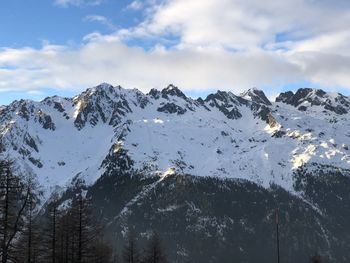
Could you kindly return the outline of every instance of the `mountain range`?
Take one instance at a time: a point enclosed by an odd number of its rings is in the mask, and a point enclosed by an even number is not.
[[[324,255],[331,262],[350,262],[350,160],[350,98],[339,93],[328,93],[318,89],[305,88],[281,93],[273,103],[259,89],[251,89],[236,96],[231,92],[220,91],[198,99],[189,98],[173,84],[162,90],[151,89],[147,95],[136,89],[126,89],[103,83],[72,98],[49,97],[41,101],[19,100],[0,108],[1,156],[14,160],[19,170],[35,177],[44,193],[43,200],[48,201],[53,193],[59,193],[61,205],[68,201],[74,193],[83,187],[92,199],[96,213],[106,225],[105,233],[117,249],[121,247],[127,231],[131,228],[139,234],[139,243],[145,242],[154,229],[161,234],[171,262],[271,262],[276,259],[275,223],[274,214],[279,210],[281,238],[281,256],[284,262],[308,262],[309,257],[316,253]]]

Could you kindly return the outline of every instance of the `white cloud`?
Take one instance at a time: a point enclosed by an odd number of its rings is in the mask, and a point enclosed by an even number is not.
[[[143,2],[139,1],[140,0],[136,0],[132,2],[125,8],[128,9],[135,10],[139,10],[143,8],[144,6]]]
[[[350,2],[343,0],[286,0],[282,1],[268,0],[147,0],[142,2],[134,1],[128,7],[135,9],[141,8],[144,12],[144,20],[135,27],[121,29],[110,35],[101,35],[97,31],[86,36],[80,48],[46,45],[41,49],[24,48],[0,50],[0,89],[37,90],[43,87],[68,89],[92,86],[101,82],[108,82],[129,87],[136,87],[146,91],[154,87],[162,88],[169,83],[174,83],[186,90],[226,89],[238,92],[251,87],[272,87],[269,94],[274,94],[279,86],[301,81],[308,81],[325,86],[338,86],[350,88],[350,32]],[[148,52],[141,47],[129,47],[125,42],[136,39],[136,43],[151,40],[154,45]],[[85,18],[86,21],[93,21],[108,25],[110,21],[104,16],[91,15]],[[80,0],[56,0],[65,4],[88,2]]]
[[[43,91],[37,90],[29,90],[27,93],[33,96],[38,96],[39,97],[45,95]]]
[[[116,27],[107,17],[99,15],[89,15],[84,18],[84,21],[91,22],[96,22],[106,26],[111,29],[115,30],[116,28]]]
[[[78,6],[90,5],[92,6],[99,5],[105,0],[55,0],[54,3],[56,5],[60,7]]]
[[[158,36],[172,34],[178,35],[180,39],[180,46],[185,47],[210,46],[219,46],[242,50],[259,47],[276,42],[276,35],[285,35],[289,40],[302,39],[343,30],[347,30],[350,23],[350,2],[325,0],[321,1],[299,0],[286,0],[282,1],[270,0],[205,0],[201,1],[195,0],[172,0],[170,1],[163,1],[157,6],[153,6],[146,19],[135,28],[130,30],[130,34],[153,35]],[[343,8],[338,7],[337,2],[343,2]]]
[[[346,55],[350,55],[350,30],[337,31],[326,34],[319,35],[313,38],[307,39],[303,41],[297,42],[293,46],[289,47],[295,52],[318,52],[338,54]]]
[[[45,87],[68,89],[87,87],[106,81],[116,85],[120,84],[127,87],[137,87],[144,91],[154,87],[162,88],[169,83],[174,83],[187,90],[224,89],[239,92],[250,87],[273,86],[283,85],[303,79],[307,79],[324,84],[341,84],[350,83],[350,75],[346,74],[350,62],[350,58],[304,52],[292,54],[287,52],[275,52],[260,50],[233,53],[225,50],[168,50],[160,48],[147,52],[140,48],[130,48],[116,39],[96,36],[78,49],[59,46],[44,46],[41,50],[29,49],[8,49],[0,52],[0,65],[3,69],[0,75],[0,90],[13,89],[26,89],[30,90]],[[341,58],[342,63],[338,63]],[[318,64],[318,60],[323,62]]]

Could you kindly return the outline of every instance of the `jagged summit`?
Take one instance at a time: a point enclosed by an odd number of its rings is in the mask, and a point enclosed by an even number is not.
[[[214,101],[220,101],[226,104],[234,103],[235,104],[246,104],[246,100],[241,98],[241,97],[234,94],[230,91],[223,91],[219,90],[215,93],[210,94],[206,97],[205,101],[207,102]]]
[[[149,96],[155,99],[159,99],[161,95],[161,91],[158,90],[154,88],[153,88],[146,94]]]
[[[320,105],[321,102],[320,102],[319,98],[324,98],[324,97],[327,93],[322,90],[318,89],[306,88],[299,88],[295,94],[291,91],[289,91],[282,93],[276,98],[276,102],[283,102],[294,106],[298,106],[304,102],[309,101],[310,103],[314,103],[314,105]]]
[[[241,97],[254,102],[263,104],[268,105],[272,105],[270,101],[268,99],[263,91],[256,88],[252,88],[240,94]]]
[[[96,92],[101,92],[112,91],[114,89],[119,89],[122,87],[118,86],[114,87],[114,86],[108,83],[104,83],[105,82],[98,84],[98,85],[91,88],[86,89],[84,93],[93,95],[92,94]]]
[[[316,246],[331,252],[335,262],[348,262],[350,257],[348,228],[349,209],[350,163],[350,115],[338,107],[348,110],[349,98],[342,95],[310,89],[281,93],[276,102],[269,103],[262,91],[252,89],[238,96],[231,92],[219,91],[209,95],[205,100],[188,98],[176,87],[171,85],[161,91],[153,89],[146,95],[136,89],[125,89],[107,84],[102,84],[85,91],[73,98],[50,97],[40,102],[21,100],[0,108],[0,154],[14,160],[18,171],[36,177],[46,201],[54,190],[61,194],[60,207],[64,206],[76,192],[74,187],[83,184],[87,194],[94,201],[112,241],[117,244],[115,237],[122,238],[129,225],[133,225],[145,238],[154,226],[161,226],[173,253],[174,262],[203,262],[203,258],[216,262],[227,262],[234,257],[243,262],[271,261],[275,246],[271,242],[273,227],[271,219],[278,203],[284,224],[285,236],[285,244],[298,244],[286,246],[289,255],[298,255],[297,259],[292,257],[289,262],[302,262]],[[269,244],[269,250],[264,246],[259,253],[249,249],[258,239],[260,244]],[[196,245],[198,240],[204,240],[198,249]],[[308,247],[301,256],[300,248]],[[217,252],[213,258],[212,248]],[[335,245],[330,248],[329,240]]]
[[[318,106],[322,106],[326,110],[337,113],[342,115],[348,113],[350,106],[350,99],[347,97],[339,93],[327,93],[320,89],[302,88],[297,90],[295,94],[291,91],[286,92],[282,93],[276,98],[276,102],[281,102],[292,105],[302,111],[306,111],[309,107]]]
[[[100,96],[106,97],[107,96],[115,96],[123,91],[124,91],[125,93],[126,89],[124,89],[120,86],[114,86],[110,84],[106,83],[102,83],[94,87],[86,89],[85,91],[78,95],[74,97],[74,99],[75,101],[80,99],[82,98],[87,99],[85,98]]]
[[[182,98],[186,100],[187,98],[185,94],[177,87],[172,84],[169,85],[161,91],[161,93],[164,98],[168,98],[168,96],[176,96]]]
[[[312,136],[308,138],[313,140],[324,133],[328,140],[334,139],[333,133],[323,130],[337,120],[338,125],[348,125],[346,114],[349,108],[349,98],[339,94],[333,94],[311,89],[300,89],[296,93],[290,92],[283,93],[276,99],[277,103],[270,103],[262,91],[253,88],[238,96],[231,92],[221,91],[208,95],[205,100],[194,100],[187,97],[178,87],[171,85],[160,91],[153,89],[146,95],[136,89],[126,89],[103,83],[87,90],[73,98],[50,97],[40,102],[17,101],[8,106],[0,107],[0,132],[7,154],[20,162],[23,169],[32,171],[40,177],[40,181],[48,185],[65,183],[78,174],[83,177],[98,176],[102,174],[101,163],[108,157],[114,159],[114,148],[120,148],[119,144],[123,145],[133,169],[149,169],[148,173],[163,172],[170,167],[177,171],[194,175],[210,174],[225,177],[240,176],[267,186],[272,181],[292,189],[292,178],[279,182],[279,178],[271,177],[271,171],[276,170],[290,173],[294,167],[298,167],[308,160],[320,158],[329,155],[327,148],[308,149],[302,141],[290,141],[284,138],[295,138],[302,136],[308,130],[315,130]],[[332,143],[330,147],[337,147],[344,144],[344,148],[335,150],[336,163],[334,157],[327,161],[348,167],[346,146],[350,144],[344,134],[339,134],[340,143]],[[300,110],[318,105],[324,107],[315,113],[306,111],[300,116],[286,104],[295,106]],[[286,140],[287,149],[284,155],[275,150],[279,142],[275,139]],[[94,160],[87,172],[79,166],[85,160]],[[260,175],[256,167],[250,163],[267,165],[266,171]],[[268,160],[262,155],[256,155],[256,151],[260,153],[268,151]],[[332,115],[326,114],[322,110],[334,111]],[[217,160],[203,165],[203,160]],[[61,178],[62,174],[68,174],[66,181]],[[299,157],[292,151],[301,152]],[[202,154],[198,160],[198,151]],[[248,166],[242,168],[242,162]],[[48,179],[46,174],[53,174]],[[94,149],[100,149],[97,154]],[[94,141],[95,136],[100,139]],[[272,155],[275,160],[271,161]]]

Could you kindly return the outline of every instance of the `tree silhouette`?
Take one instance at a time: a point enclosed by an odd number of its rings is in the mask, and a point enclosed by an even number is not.
[[[139,253],[136,244],[136,240],[135,235],[133,231],[129,231],[127,236],[126,245],[124,246],[123,253],[123,261],[126,263],[136,263],[140,262],[139,257]]]
[[[48,258],[48,262],[79,263],[100,263],[110,263],[112,258],[112,253],[108,244],[104,241],[103,236],[102,228],[93,215],[92,210],[91,201],[88,197],[87,199],[81,192],[66,202],[64,206],[58,204],[63,200],[56,200],[47,208],[52,212],[48,214],[47,220],[50,229],[46,233],[46,244],[49,244],[46,258]]]
[[[145,263],[166,263],[167,261],[166,256],[165,256],[161,242],[161,240],[157,232],[154,231],[145,252],[145,257],[143,261]]]
[[[1,263],[6,263],[10,261],[14,261],[18,255],[16,252],[16,243],[18,242],[19,238],[25,231],[27,229],[30,230],[28,243],[27,244],[31,254],[32,246],[32,224],[29,229],[28,229],[27,224],[28,221],[32,223],[33,212],[37,203],[37,199],[35,189],[35,185],[32,178],[28,176],[19,175],[14,172],[14,165],[12,161],[6,160],[0,160],[0,231]]]

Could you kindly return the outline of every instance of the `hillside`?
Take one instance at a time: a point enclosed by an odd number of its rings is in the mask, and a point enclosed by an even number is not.
[[[0,133],[3,146],[2,155],[14,160],[21,171],[34,175],[44,191],[46,201],[53,192],[60,192],[62,202],[67,201],[78,185],[84,185],[96,208],[96,213],[105,221],[109,238],[119,246],[127,229],[132,225],[141,235],[141,243],[153,228],[162,233],[172,260],[176,262],[223,262],[237,257],[237,262],[268,262],[274,259],[274,212],[278,208],[281,214],[281,239],[284,262],[301,262],[313,253],[318,252],[326,255],[335,262],[348,262],[350,258],[348,237],[350,208],[350,159],[348,146],[350,142],[350,98],[338,93],[329,93],[314,89],[300,89],[296,92],[283,92],[271,103],[262,91],[253,88],[237,96],[230,92],[218,91],[204,99],[195,99],[188,97],[176,87],[171,85],[160,91],[152,89],[148,94],[102,83],[73,98],[49,97],[40,102],[22,100],[0,107]]]

